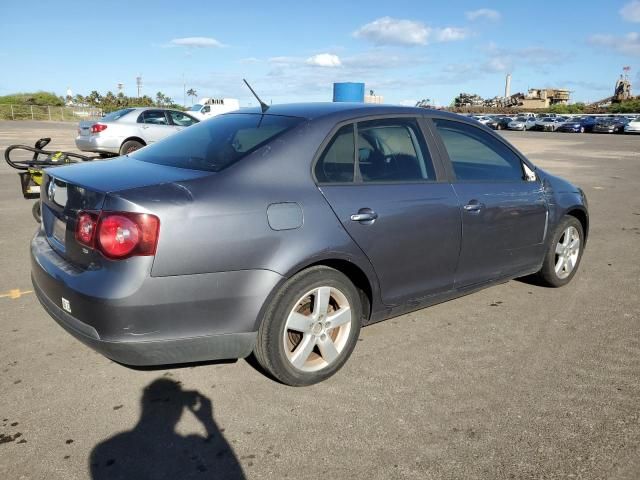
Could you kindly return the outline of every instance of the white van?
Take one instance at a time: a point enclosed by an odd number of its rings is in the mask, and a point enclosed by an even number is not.
[[[202,98],[200,102],[192,106],[188,111],[189,114],[201,120],[207,119],[220,114],[238,110],[240,107],[238,99],[230,98],[215,99],[209,98]]]

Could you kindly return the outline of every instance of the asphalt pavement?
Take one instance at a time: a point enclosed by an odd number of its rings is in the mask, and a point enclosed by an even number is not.
[[[341,372],[324,383],[304,388],[285,387],[265,377],[246,361],[155,370],[131,370],[98,355],[64,332],[43,310],[32,293],[28,245],[37,226],[31,216],[31,202],[22,199],[16,173],[3,163],[0,167],[0,479],[198,478],[253,479],[515,479],[564,478],[634,480],[640,477],[640,136],[506,132],[505,136],[539,166],[581,185],[589,196],[591,232],[580,270],[571,284],[558,290],[517,280],[363,329],[354,354]],[[52,148],[72,148],[76,125],[65,123],[34,122],[0,122],[0,151],[13,142],[32,144],[39,137],[52,136]],[[133,467],[124,463],[125,453],[139,451],[139,462]]]

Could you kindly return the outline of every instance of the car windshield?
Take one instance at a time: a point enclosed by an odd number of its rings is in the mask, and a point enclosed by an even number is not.
[[[193,126],[176,135],[171,136],[162,141],[135,152],[129,156],[142,161],[176,167],[217,172],[238,161],[269,142],[278,136],[302,122],[303,118],[272,115],[250,114],[225,114]]]
[[[129,108],[127,109],[123,109],[112,112],[106,115],[101,118],[101,121],[115,121],[134,110],[133,108]]]
[[[515,119],[515,121],[520,122],[526,122],[527,119],[524,117],[519,117]]]
[[[192,106],[188,111],[199,111],[202,107],[202,105],[200,104],[196,104]]]

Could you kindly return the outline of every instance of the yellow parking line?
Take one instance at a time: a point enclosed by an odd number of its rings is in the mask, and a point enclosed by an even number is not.
[[[23,295],[28,294],[34,292],[31,290],[12,289],[7,292],[2,294],[0,294],[0,298],[18,299],[19,298]]]

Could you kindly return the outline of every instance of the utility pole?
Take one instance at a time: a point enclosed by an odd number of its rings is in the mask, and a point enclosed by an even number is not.
[[[137,94],[137,98],[140,98],[140,94],[142,85],[143,87],[141,74],[139,74],[136,78]]]

